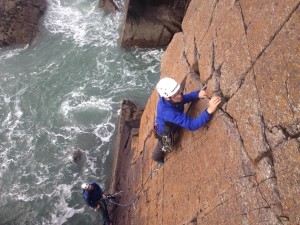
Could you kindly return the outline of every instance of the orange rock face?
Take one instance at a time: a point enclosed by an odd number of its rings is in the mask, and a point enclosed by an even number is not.
[[[127,159],[127,168],[116,177],[117,189],[125,191],[124,197],[119,202],[129,202],[137,197],[135,203],[126,207],[117,207],[114,212],[114,225],[144,225],[217,224],[300,224],[300,80],[300,0],[277,1],[221,0],[210,1],[192,0],[182,24],[183,32],[176,34],[163,56],[161,68],[161,77],[169,76],[184,84],[186,92],[198,89],[205,82],[208,86],[207,93],[211,96],[217,94],[223,97],[222,105],[208,124],[195,132],[182,129],[178,141],[173,152],[167,155],[165,164],[156,171],[157,166],[150,157],[157,141],[151,134],[158,94],[154,91],[147,104],[142,116],[138,137],[132,139]],[[189,116],[194,117],[205,109],[207,101],[200,101],[190,105]]]

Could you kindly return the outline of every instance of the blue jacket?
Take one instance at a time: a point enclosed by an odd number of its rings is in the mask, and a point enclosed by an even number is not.
[[[188,94],[184,95],[182,100],[180,103],[176,104],[166,100],[162,97],[160,97],[160,98],[157,105],[156,120],[157,129],[157,133],[161,135],[162,134],[164,130],[165,122],[170,122],[178,126],[180,126],[190,130],[193,131],[198,129],[205,124],[210,120],[212,116],[206,110],[203,112],[197,117],[193,119],[188,116],[184,113],[184,104],[196,100],[198,100],[198,97],[199,91],[195,91]]]
[[[95,189],[91,191],[83,190],[83,197],[87,205],[88,205],[93,208],[96,208],[97,206],[97,202],[101,200],[102,198],[103,191],[102,190],[98,184],[94,182],[90,183],[94,188]]]

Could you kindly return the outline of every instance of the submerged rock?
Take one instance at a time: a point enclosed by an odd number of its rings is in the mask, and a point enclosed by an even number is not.
[[[72,161],[77,164],[84,164],[87,160],[87,158],[85,152],[84,152],[80,150],[73,150],[71,158]]]

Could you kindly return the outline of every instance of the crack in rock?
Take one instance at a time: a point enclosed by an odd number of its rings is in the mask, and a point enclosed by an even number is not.
[[[201,43],[202,43],[206,36],[212,24],[213,19],[216,7],[220,0],[216,0],[213,7],[213,11],[212,11],[210,20],[207,28],[204,35],[203,36],[203,37],[200,42]]]
[[[289,73],[288,76],[284,83],[285,85],[284,84],[286,92],[289,104],[289,106],[293,114],[294,114],[296,113],[298,109],[294,107],[292,101],[290,100],[290,96],[288,87]]]
[[[285,25],[290,19],[295,12],[299,7],[300,5],[300,1],[294,8],[291,12],[286,18],[283,22],[270,38],[269,41],[254,60],[253,64],[255,64],[260,58],[266,50],[271,44],[278,34],[284,27]]]
[[[236,4],[237,2],[240,9],[241,14],[244,27],[245,33],[246,35],[247,33],[247,31],[248,27],[245,21],[245,19],[244,14],[242,8],[240,4],[240,1],[238,0],[236,0]]]

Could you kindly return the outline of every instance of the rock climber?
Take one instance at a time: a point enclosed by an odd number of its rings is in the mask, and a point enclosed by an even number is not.
[[[82,194],[86,204],[93,208],[97,211],[101,210],[102,215],[104,224],[102,225],[112,225],[112,223],[109,218],[109,215],[106,202],[105,200],[107,197],[103,192],[99,185],[95,182],[91,182],[93,183],[84,183],[80,186],[83,190]]]
[[[200,115],[193,119],[184,113],[184,104],[193,101],[207,97],[206,91],[204,89],[200,91],[194,91],[188,94],[183,94],[179,83],[173,79],[168,77],[163,78],[157,83],[156,88],[159,94],[159,100],[157,105],[155,125],[154,128],[158,142],[154,150],[152,155],[152,159],[162,164],[164,163],[164,156],[166,152],[171,152],[174,141],[174,136],[179,127],[183,127],[189,130],[194,131],[198,129],[204,125],[212,118],[212,114],[216,111],[217,107],[221,102],[221,97],[217,96],[213,96],[209,101],[207,109],[203,111]]]

